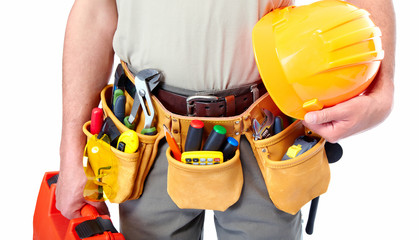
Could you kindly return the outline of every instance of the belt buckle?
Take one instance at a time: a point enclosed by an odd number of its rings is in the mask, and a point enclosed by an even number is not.
[[[218,101],[219,99],[219,97],[210,95],[193,95],[195,96],[190,96],[186,99],[187,107],[187,112],[188,116],[194,116],[193,109],[195,107],[195,103],[196,101],[207,102],[211,102]]]
[[[254,84],[250,86],[250,91],[252,94],[253,98],[253,102],[254,102],[260,97],[259,95],[259,91],[258,84]]]

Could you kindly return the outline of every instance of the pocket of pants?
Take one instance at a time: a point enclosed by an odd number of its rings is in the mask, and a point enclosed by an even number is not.
[[[291,214],[295,214],[307,203],[318,196],[326,192],[330,181],[330,171],[328,162],[324,147],[325,139],[320,139],[318,143],[306,152],[290,160],[281,160],[290,145],[291,146],[297,137],[306,134],[305,129],[301,122],[297,121],[282,132],[269,138],[256,141],[252,139],[259,166],[262,172],[271,199],[277,208]]]
[[[171,154],[170,148],[168,148],[166,154],[168,161],[167,190],[171,198],[180,209],[204,209],[224,211],[237,202],[241,194],[243,183],[243,175],[241,163],[239,157],[239,150],[236,150],[235,156],[228,161],[217,165],[202,166],[185,164],[174,159]]]
[[[141,150],[134,153],[125,153],[118,150],[111,146],[106,142],[100,139],[98,139],[96,135],[92,135],[88,130],[90,123],[89,121],[83,126],[84,131],[88,138],[84,154],[84,167],[87,178],[87,183],[84,192],[85,198],[91,201],[101,201],[108,200],[114,203],[120,203],[130,199],[135,183]]]

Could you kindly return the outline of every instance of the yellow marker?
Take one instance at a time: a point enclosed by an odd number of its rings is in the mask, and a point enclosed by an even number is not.
[[[223,163],[223,153],[219,151],[189,151],[187,152],[183,152],[182,154],[181,161],[184,163],[194,165],[214,165],[218,164]]]

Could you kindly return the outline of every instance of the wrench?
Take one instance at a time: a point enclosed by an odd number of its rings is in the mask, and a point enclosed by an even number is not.
[[[141,133],[148,135],[154,135],[156,131],[155,127],[151,127],[154,118],[155,112],[152,103],[151,99],[150,92],[156,88],[159,83],[160,75],[161,75],[159,71],[155,69],[144,69],[137,73],[135,77],[135,86],[136,90],[135,93],[133,106],[131,112],[129,116],[125,117],[124,123],[129,129],[134,129],[135,125],[134,122],[138,111],[140,106],[140,104],[145,115],[145,123]],[[147,107],[145,104],[146,101]]]

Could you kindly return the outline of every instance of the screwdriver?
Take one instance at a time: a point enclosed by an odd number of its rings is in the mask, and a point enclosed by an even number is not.
[[[185,146],[184,151],[199,151],[201,148],[203,131],[204,129],[204,124],[202,121],[198,120],[192,120],[189,127],[186,140],[185,142]]]

